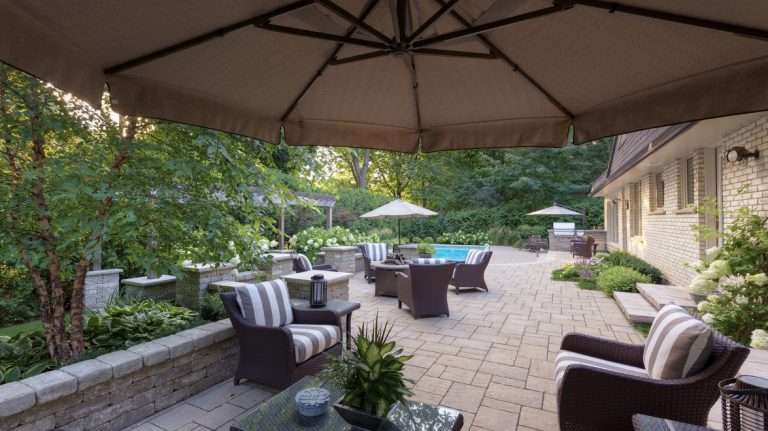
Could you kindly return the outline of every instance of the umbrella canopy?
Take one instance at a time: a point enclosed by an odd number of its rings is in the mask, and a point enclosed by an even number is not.
[[[439,214],[435,212],[411,203],[398,198],[380,207],[360,216],[362,218],[378,219],[385,218],[393,218],[397,219],[398,238],[398,245],[400,242],[400,219],[407,218],[412,218],[433,216]]]
[[[526,214],[532,216],[583,216],[583,213],[574,211],[557,205],[555,205],[539,210]]]
[[[413,152],[464,148],[565,145],[570,125],[574,126],[574,142],[581,143],[601,137],[704,118],[768,110],[768,0],[622,0],[618,3],[599,0],[532,0],[510,1],[474,0],[74,0],[55,2],[36,0],[0,1],[0,59],[98,106],[106,82],[116,112],[159,118],[242,134],[275,143],[283,130],[288,144],[350,146]]]

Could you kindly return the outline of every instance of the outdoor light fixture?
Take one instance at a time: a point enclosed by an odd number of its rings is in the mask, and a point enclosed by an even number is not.
[[[725,159],[730,162],[734,162],[746,159],[753,156],[756,160],[759,156],[759,151],[757,150],[750,152],[745,147],[741,146],[737,146],[730,149],[725,153]]]
[[[719,383],[721,395],[724,431],[761,431],[768,430],[768,379],[748,375],[725,380]]]
[[[316,274],[311,277],[310,286],[310,307],[322,307],[326,305],[327,299],[327,281],[322,274]]]

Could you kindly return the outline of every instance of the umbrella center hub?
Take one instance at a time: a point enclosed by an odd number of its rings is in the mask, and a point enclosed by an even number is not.
[[[399,43],[395,43],[397,44],[392,44],[389,48],[390,54],[392,57],[400,59],[407,58],[410,54],[412,50],[412,47]]]

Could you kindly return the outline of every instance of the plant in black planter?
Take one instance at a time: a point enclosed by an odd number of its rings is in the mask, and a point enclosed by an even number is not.
[[[388,340],[393,326],[387,322],[379,326],[378,315],[372,325],[362,324],[355,340],[355,348],[350,351],[345,351],[341,357],[332,359],[322,375],[332,383],[344,391],[344,395],[334,405],[335,410],[346,421],[352,425],[365,429],[377,430],[387,416],[396,406],[398,402],[405,402],[405,397],[412,394],[407,384],[414,384],[412,380],[403,377],[403,366],[412,356],[402,354],[403,349],[396,349],[396,342]]]
[[[435,252],[435,248],[429,243],[419,243],[417,246],[417,252],[421,258],[431,258],[432,256]]]

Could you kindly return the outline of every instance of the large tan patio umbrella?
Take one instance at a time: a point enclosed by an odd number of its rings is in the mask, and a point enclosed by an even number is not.
[[[362,218],[376,219],[389,218],[393,218],[397,219],[398,240],[398,244],[400,244],[400,220],[404,218],[412,218],[433,216],[439,214],[435,212],[411,203],[398,198],[382,206],[360,216]]]
[[[289,144],[350,146],[407,151],[434,151],[460,148],[565,145],[571,124],[575,142],[681,122],[768,109],[768,0],[621,0],[617,3],[596,0],[147,0],[5,0],[0,3],[0,60],[37,76],[97,106],[107,83],[114,109],[120,113],[160,118],[232,132],[278,143],[282,129]]]
[[[559,205],[555,202],[552,206],[526,214],[526,215],[531,216],[580,216],[585,227],[586,227],[586,212],[578,212]]]

